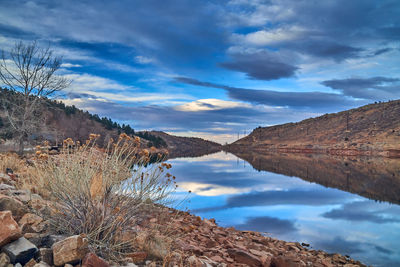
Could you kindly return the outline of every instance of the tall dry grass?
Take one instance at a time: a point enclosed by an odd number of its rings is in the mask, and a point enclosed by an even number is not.
[[[4,154],[0,154],[0,172],[5,173],[7,168],[11,169],[12,171],[17,173],[24,169],[26,164],[25,163],[17,154],[13,153],[6,153]]]
[[[109,260],[120,261],[133,249],[133,238],[127,238],[134,224],[142,217],[146,217],[148,207],[158,204],[165,204],[171,200],[170,195],[176,188],[174,180],[167,171],[172,166],[161,162],[147,166],[149,159],[149,154],[147,150],[139,151],[140,139],[135,139],[123,134],[115,141],[111,140],[105,148],[101,149],[96,146],[96,135],[92,134],[85,144],[79,144],[70,139],[65,140],[63,149],[60,155],[48,157],[42,150],[37,152],[38,159],[35,163],[34,170],[31,174],[33,181],[42,192],[48,192],[50,198],[54,203],[52,215],[47,218],[55,231],[59,233],[71,235],[78,234],[86,234],[91,248],[96,254]]]

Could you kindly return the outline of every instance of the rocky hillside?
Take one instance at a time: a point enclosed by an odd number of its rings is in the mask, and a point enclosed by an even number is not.
[[[164,132],[156,131],[151,131],[150,133],[155,136],[162,138],[166,143],[168,148],[170,158],[181,157],[195,157],[220,151],[222,147],[221,144],[213,142],[199,138],[191,137],[183,137],[170,135]]]
[[[261,127],[254,129],[251,134],[227,146],[225,150],[232,151],[258,150],[263,151],[296,152],[309,153],[319,152],[333,154],[356,155],[366,155],[377,154],[387,156],[400,156],[400,100],[382,103],[371,104],[362,107],[332,114],[326,114],[322,116],[308,119],[295,123],[290,123],[269,127]]]
[[[100,117],[96,114],[92,114],[86,111],[81,110],[73,106],[67,106],[61,102],[48,99],[42,100],[41,111],[41,119],[43,123],[36,133],[30,137],[32,146],[44,140],[48,140],[54,145],[59,144],[67,138],[71,138],[75,140],[85,141],[91,133],[101,134],[98,143],[101,145],[110,138],[116,139],[120,133],[125,133],[131,136],[137,136],[141,138],[142,147],[155,147],[161,149],[168,149],[171,155],[180,156],[193,156],[205,154],[218,151],[222,145],[198,138],[192,138],[180,137],[169,135],[163,132],[149,131],[136,131],[128,125],[123,124],[121,125],[106,117]],[[16,136],[13,132],[8,130],[4,110],[0,109],[0,151],[14,148],[13,142],[5,142],[6,139],[11,140]],[[0,99],[7,96],[10,92],[0,88]]]

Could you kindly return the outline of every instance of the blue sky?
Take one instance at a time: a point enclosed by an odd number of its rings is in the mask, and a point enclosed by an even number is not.
[[[0,5],[0,47],[7,51],[15,42],[36,40],[43,45],[50,44],[57,53],[64,57],[64,65],[59,74],[73,78],[73,85],[56,98],[81,108],[132,126],[136,129],[156,129],[179,135],[202,137],[223,143],[236,140],[238,132],[242,134],[260,125],[265,126],[294,121],[331,112],[335,112],[373,102],[400,98],[400,2],[396,0],[334,0],[318,1],[274,0],[186,1],[182,0],[110,1],[86,0],[44,1],[1,0]]]

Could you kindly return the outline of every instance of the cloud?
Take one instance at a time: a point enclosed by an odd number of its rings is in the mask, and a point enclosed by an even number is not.
[[[181,83],[184,83],[198,86],[223,89],[227,91],[229,96],[234,99],[251,103],[275,106],[285,106],[299,108],[312,108],[324,110],[326,108],[346,108],[361,104],[362,102],[349,99],[340,94],[317,92],[283,92],[268,90],[248,89],[232,87],[213,83],[205,82],[190,78],[184,77],[175,77],[174,80]]]
[[[79,64],[77,64],[67,63],[63,63],[61,66],[61,67],[68,68],[78,68],[83,66]]]
[[[246,73],[247,76],[252,79],[265,80],[273,80],[282,78],[286,78],[294,76],[296,71],[299,68],[285,62],[278,54],[265,51],[258,51],[260,52],[248,53],[243,54],[241,53],[236,53],[232,55],[232,61],[220,63],[220,66],[227,69],[241,72]]]
[[[153,62],[155,60],[153,59],[148,57],[142,56],[137,56],[134,58],[136,59],[134,60],[140,64],[148,64]]]
[[[396,206],[389,206],[384,208],[381,202],[379,205],[371,201],[358,201],[344,204],[341,208],[332,210],[323,214],[323,217],[337,220],[338,219],[350,221],[365,221],[379,224],[390,223],[396,223],[400,222],[400,218],[397,216],[400,212],[400,208]]]
[[[284,205],[296,205],[319,206],[337,204],[342,203],[344,198],[348,198],[348,194],[344,192],[340,191],[334,191],[318,190],[312,191],[296,189],[285,191],[272,191],[254,192],[247,194],[232,196],[227,199],[227,207],[244,207],[261,206]]]
[[[246,108],[250,108],[252,107],[248,104],[243,103],[239,102],[228,101],[216,99],[200,99],[195,101],[176,106],[175,109],[180,111],[193,112],[201,111],[214,110],[218,110],[230,108],[238,108],[242,107]]]
[[[260,217],[248,217],[245,223],[234,226],[238,229],[249,231],[254,231],[270,233],[276,235],[280,235],[298,231],[298,230],[293,221],[277,218],[266,216]]]
[[[335,90],[337,90],[344,94],[344,95],[349,96],[356,98],[371,99],[371,100],[378,99],[392,99],[400,97],[400,78],[393,78],[383,77],[377,76],[379,77],[363,78],[358,78],[336,79],[323,81],[322,84]]]

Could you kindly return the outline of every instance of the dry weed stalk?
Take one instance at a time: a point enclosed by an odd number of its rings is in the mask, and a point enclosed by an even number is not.
[[[57,232],[71,235],[83,233],[87,235],[92,250],[100,256],[110,260],[121,261],[127,253],[132,252],[132,240],[126,238],[126,234],[132,230],[132,223],[147,215],[146,206],[157,204],[165,204],[170,200],[170,195],[176,188],[175,182],[165,170],[170,168],[170,164],[158,163],[145,167],[149,161],[149,154],[147,150],[139,151],[140,138],[133,139],[123,133],[115,143],[112,139],[104,149],[99,149],[96,145],[97,135],[91,134],[89,139],[82,145],[70,139],[65,140],[63,149],[60,155],[53,157],[48,157],[42,152],[38,153],[38,159],[35,164],[35,179],[41,189],[48,190],[55,205],[54,213],[48,219]]]

